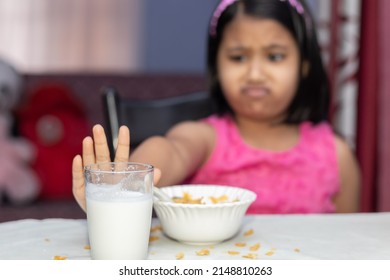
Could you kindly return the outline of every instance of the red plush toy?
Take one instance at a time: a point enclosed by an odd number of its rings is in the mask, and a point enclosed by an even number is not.
[[[30,97],[27,103],[20,111],[19,117],[20,121],[19,126],[22,135],[34,143],[37,150],[37,158],[33,167],[40,178],[42,185],[42,189],[40,197],[44,199],[63,198],[68,198],[72,197],[72,191],[71,164],[74,156],[81,153],[82,145],[81,147],[82,139],[87,135],[89,126],[86,120],[85,112],[79,101],[75,99],[69,88],[61,84],[45,84],[38,88],[30,94]]]

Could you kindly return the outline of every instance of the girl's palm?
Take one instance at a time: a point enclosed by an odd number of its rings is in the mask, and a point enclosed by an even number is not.
[[[100,124],[93,127],[93,138],[87,137],[83,140],[82,147],[82,158],[79,154],[74,158],[72,166],[73,190],[74,197],[80,206],[84,211],[86,210],[85,191],[85,187],[83,169],[84,166],[96,163],[101,163],[110,162],[110,156],[106,136],[103,128]],[[118,140],[118,144],[115,155],[115,162],[126,162],[129,160],[130,144],[130,133],[128,128],[124,126],[119,128]]]

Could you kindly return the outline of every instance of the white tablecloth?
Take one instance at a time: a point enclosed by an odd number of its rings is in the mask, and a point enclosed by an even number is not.
[[[185,245],[168,238],[159,230],[152,232],[148,258],[156,260],[168,259],[175,260],[179,254],[185,259],[245,259],[244,255],[258,259],[360,259],[364,260],[373,259],[390,259],[390,213],[370,213],[368,214],[341,214],[319,215],[264,215],[246,216],[240,231],[234,238],[216,245],[207,247]],[[4,260],[29,259],[53,259],[57,256],[69,259],[90,259],[90,252],[88,248],[87,225],[85,220],[56,219],[36,220],[28,219],[2,223],[0,225],[0,259]],[[200,256],[196,253],[207,248],[209,255]],[[153,228],[159,225],[159,221],[153,218]],[[245,237],[245,233],[253,229],[253,234]],[[256,244],[260,245],[258,249],[250,248]],[[243,247],[238,247],[236,243],[242,243]],[[231,255],[231,251],[239,252],[235,255]]]

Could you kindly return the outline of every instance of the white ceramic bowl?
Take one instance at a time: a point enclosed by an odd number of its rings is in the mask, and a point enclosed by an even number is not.
[[[232,237],[239,231],[244,216],[249,206],[256,198],[256,193],[242,188],[225,186],[209,185],[177,185],[179,186],[164,187],[160,189],[171,197],[182,197],[185,192],[190,194],[192,198],[204,198],[204,204],[187,204],[171,202],[166,202],[155,199],[154,204],[155,211],[161,223],[163,230],[166,235],[183,243],[198,245],[203,245],[219,243]],[[213,204],[208,197],[219,197],[225,194],[228,198],[228,202]]]

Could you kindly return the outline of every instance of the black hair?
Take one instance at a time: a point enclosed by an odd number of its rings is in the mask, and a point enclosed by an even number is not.
[[[215,34],[208,33],[208,53],[207,58],[209,89],[219,115],[229,113],[235,115],[225,98],[218,80],[217,57],[218,51],[222,40],[223,32],[226,27],[235,17],[242,10],[244,14],[259,18],[265,18],[275,20],[284,26],[292,34],[295,39],[300,52],[300,69],[302,69],[303,63],[307,61],[308,70],[306,75],[300,74],[300,80],[296,94],[287,110],[287,114],[283,122],[290,124],[297,124],[303,121],[310,121],[314,123],[318,123],[328,119],[330,97],[328,77],[322,61],[320,48],[317,39],[315,29],[315,25],[307,5],[303,1],[299,1],[304,9],[304,13],[299,13],[296,7],[293,7],[288,1],[274,0],[238,0],[224,10],[220,16],[215,27]]]

